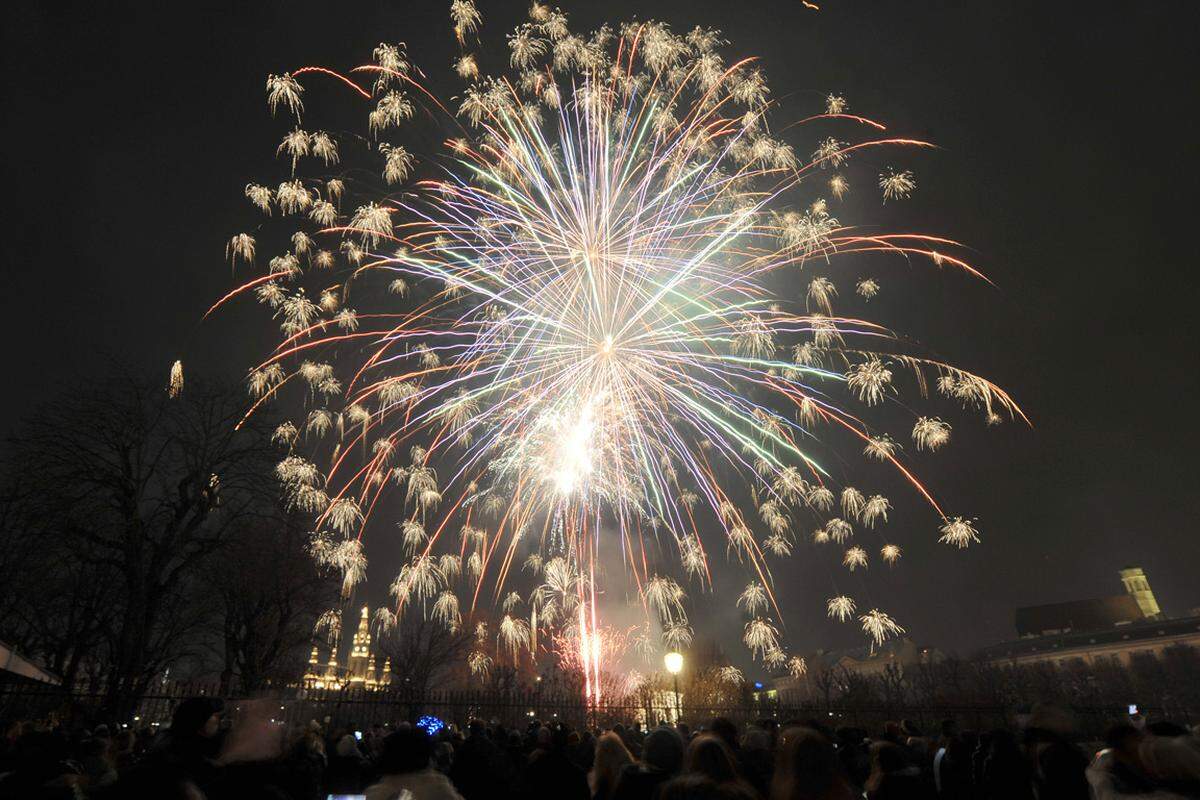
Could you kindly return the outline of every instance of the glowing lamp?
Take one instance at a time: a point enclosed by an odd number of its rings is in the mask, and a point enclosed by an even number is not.
[[[664,658],[664,664],[667,671],[672,675],[676,675],[682,670],[683,664],[683,657],[681,653],[672,651],[667,653]]]

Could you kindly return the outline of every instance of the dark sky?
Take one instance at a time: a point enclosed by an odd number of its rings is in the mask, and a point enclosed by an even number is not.
[[[911,546],[901,570],[872,577],[871,592],[922,641],[962,652],[1012,635],[1013,606],[1115,593],[1120,565],[1142,564],[1168,613],[1199,606],[1196,467],[1197,333],[1192,312],[1196,291],[1197,71],[1195,55],[1200,5],[1190,2],[825,1],[816,13],[794,0],[562,2],[576,30],[638,14],[667,20],[679,31],[697,24],[723,29],[737,55],[759,55],[781,106],[776,121],[813,114],[831,89],[847,96],[854,111],[888,122],[892,131],[937,142],[939,152],[868,157],[915,168],[920,186],[910,203],[882,209],[863,180],[840,216],[945,233],[969,244],[997,288],[916,265],[873,265],[887,289],[874,309],[883,320],[1011,390],[1035,424],[987,430],[962,417],[950,450],[919,465],[950,511],[978,517],[984,543],[962,554],[934,544]],[[283,123],[269,120],[263,100],[264,75],[312,63],[347,68],[365,61],[377,42],[404,40],[417,63],[451,94],[448,2],[28,3],[9,7],[3,28],[3,101],[0,105],[6,203],[1,249],[11,308],[2,319],[8,378],[0,407],[9,428],[65,385],[95,376],[113,356],[158,375],[180,354],[204,371],[237,374],[266,344],[255,330],[229,320],[197,326],[202,311],[230,285],[223,242],[249,218],[241,186],[268,168]],[[502,35],[522,16],[525,2],[478,2],[485,16],[485,67],[500,60]],[[807,604],[790,613],[789,633],[813,647],[859,641],[829,628]],[[822,571],[800,564],[779,579],[785,600],[814,605],[827,595]],[[935,539],[936,519],[899,499],[909,539]]]

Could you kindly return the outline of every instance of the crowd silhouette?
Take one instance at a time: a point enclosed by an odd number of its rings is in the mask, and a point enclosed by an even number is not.
[[[846,726],[832,729],[818,720],[762,720],[742,726],[720,716],[700,724],[615,725],[606,730],[533,720],[521,729],[475,719],[461,729],[454,725],[401,723],[358,730],[318,722],[288,727],[249,706],[231,722],[218,699],[194,698],[180,702],[166,729],[84,728],[45,721],[20,721],[9,725],[0,752],[0,798],[115,798],[320,800],[347,797],[374,800],[514,800],[525,797],[576,800],[903,800],[914,798],[973,800],[1200,798],[1200,740],[1192,729],[1169,722],[1131,718],[1112,725],[1102,743],[1076,741],[1069,712],[1053,706],[1037,707],[1019,730],[962,731],[949,719],[930,732],[907,720],[889,722],[876,732]]]

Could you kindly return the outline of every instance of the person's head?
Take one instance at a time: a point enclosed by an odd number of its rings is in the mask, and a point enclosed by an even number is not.
[[[217,734],[220,723],[219,715],[223,709],[223,702],[217,699],[205,697],[194,697],[183,700],[174,711],[170,729],[173,736],[178,737],[199,736],[209,738]]]
[[[468,733],[470,736],[481,737],[485,735],[485,727],[483,721],[476,719],[470,721],[468,728]]]
[[[336,756],[344,758],[354,758],[361,755],[356,738],[353,734],[345,733],[336,741],[335,752]]]
[[[941,724],[941,735],[944,740],[949,740],[956,737],[958,734],[958,729],[957,722],[953,719],[944,719]]]
[[[703,774],[718,784],[737,780],[739,777],[732,752],[726,743],[714,734],[701,734],[688,746],[685,771],[689,773]]]
[[[776,800],[811,800],[846,796],[846,784],[842,772],[842,767],[831,741],[818,731],[807,727],[796,727],[785,730],[781,737],[781,749],[777,760],[771,795]]]
[[[615,785],[616,779],[622,769],[635,760],[619,736],[614,732],[606,732],[597,739],[593,767],[593,771],[600,780],[606,781],[609,786]]]
[[[736,725],[730,720],[724,717],[715,717],[709,725],[710,732],[718,737],[732,750],[736,750],[738,746],[738,730]]]
[[[646,735],[642,748],[642,761],[648,767],[657,771],[673,774],[677,773],[682,765],[684,753],[682,740],[674,730],[666,728],[657,728]]]
[[[383,739],[383,749],[379,762],[379,767],[382,772],[389,774],[402,774],[420,771],[428,767],[432,754],[432,745],[427,733],[421,728],[414,727],[395,731]]]
[[[550,728],[546,726],[542,726],[537,729],[535,736],[536,745],[540,749],[549,749],[552,741],[552,732]]]

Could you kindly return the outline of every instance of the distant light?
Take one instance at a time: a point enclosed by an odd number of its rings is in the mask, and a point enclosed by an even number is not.
[[[763,683],[759,681],[754,682],[754,687],[761,690],[763,687]]]
[[[664,655],[664,663],[665,667],[669,673],[674,675],[679,673],[682,669],[683,665],[683,654],[673,651]]]

